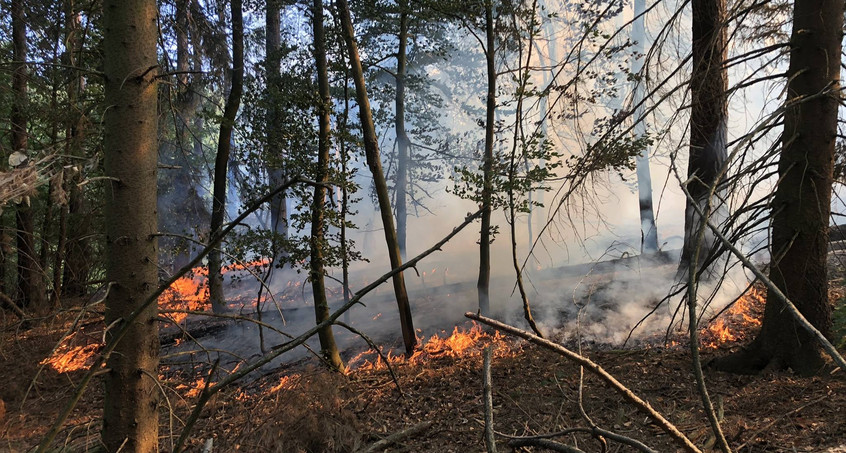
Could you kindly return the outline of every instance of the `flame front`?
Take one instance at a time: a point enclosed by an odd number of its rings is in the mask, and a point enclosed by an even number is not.
[[[93,363],[96,356],[102,345],[97,343],[87,344],[87,345],[71,347],[64,345],[60,346],[53,354],[40,362],[43,365],[48,365],[59,373],[65,373],[80,370],[86,370],[90,368]]]
[[[390,350],[385,356],[389,364],[410,363],[422,363],[428,359],[444,357],[456,357],[480,354],[483,347],[489,344],[495,346],[495,352],[502,354],[510,350],[510,346],[504,340],[504,335],[498,332],[489,333],[484,331],[479,323],[473,322],[469,328],[455,327],[450,335],[444,336],[437,334],[432,335],[428,340],[419,339],[422,346],[407,358],[403,355],[394,355]],[[367,369],[384,369],[386,365],[381,357],[372,350],[368,350],[357,355],[349,361],[350,368]]]
[[[702,331],[702,345],[707,348],[717,348],[726,343],[742,340],[749,328],[760,326],[762,322],[758,318],[763,309],[765,302],[765,294],[764,289],[756,285],[751,288],[744,294],[728,309]]]

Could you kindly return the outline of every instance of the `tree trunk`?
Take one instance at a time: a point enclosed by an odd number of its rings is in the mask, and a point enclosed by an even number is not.
[[[718,183],[720,172],[727,158],[727,72],[724,66],[727,54],[725,19],[726,13],[726,0],[692,0],[693,16],[693,67],[690,86],[691,92],[690,148],[688,168],[688,179],[695,177],[687,187],[694,201],[687,200],[685,214],[685,232],[679,273],[687,272],[694,249],[701,246],[701,260],[696,267],[701,270],[703,279],[710,278],[716,244],[713,234],[707,228],[701,244],[696,243],[697,232],[701,229],[703,220],[697,215],[692,203],[696,203],[710,218],[713,223],[718,224],[726,208],[722,206],[718,197],[711,197],[711,187]]]
[[[490,312],[490,297],[489,293],[490,281],[490,254],[491,232],[491,210],[493,167],[493,157],[496,99],[495,39],[492,0],[486,0],[485,7],[486,46],[485,52],[487,68],[487,83],[485,141],[483,168],[482,209],[480,237],[480,253],[479,274],[477,285],[479,308],[482,315],[488,316]]]
[[[284,179],[283,157],[281,140],[279,136],[282,126],[280,125],[281,109],[279,108],[278,89],[281,83],[280,55],[281,49],[281,28],[280,5],[279,0],[268,0],[266,15],[266,51],[268,95],[266,127],[267,140],[266,149],[266,154],[273,163],[268,168],[269,183],[272,188],[277,187],[283,183]],[[278,264],[285,261],[287,257],[283,245],[279,242],[288,240],[288,218],[286,194],[283,190],[270,201],[271,229],[275,236],[273,240],[274,263]]]
[[[646,146],[636,158],[636,169],[642,239],[641,254],[652,254],[658,252],[657,228],[654,217],[651,175],[649,164],[649,150]],[[634,11],[635,19],[632,32],[632,39],[636,42],[632,51],[640,54],[644,53],[646,40],[644,11],[646,0],[634,0]],[[634,129],[636,137],[643,137],[646,133],[646,121],[644,117],[644,107],[643,103],[646,79],[635,81],[633,101],[635,106],[634,118],[636,122]],[[638,75],[643,67],[645,57],[638,59],[633,59],[631,72]]]
[[[27,58],[27,38],[23,0],[12,0],[11,8],[13,48],[12,77],[12,88],[13,98],[10,118],[11,134],[11,150],[27,155],[28,138],[27,133],[27,70],[25,62]],[[17,298],[19,305],[30,308],[43,309],[45,305],[45,298],[42,272],[38,265],[38,257],[35,246],[34,225],[34,211],[27,199],[16,207],[17,241]]]
[[[398,36],[397,66],[396,75],[395,122],[395,132],[397,143],[397,154],[396,193],[397,237],[401,258],[406,260],[407,210],[407,198],[409,143],[405,125],[405,93],[407,57],[408,23],[408,4],[407,0],[401,0],[399,4],[400,12],[400,28]]]
[[[772,204],[773,213],[771,247],[772,256],[784,256],[771,266],[770,277],[776,285],[820,332],[828,336],[831,328],[831,305],[828,299],[827,269],[826,264],[833,166],[840,90],[840,60],[844,5],[843,0],[820,1],[798,0],[794,4],[793,29],[788,79],[785,123],[779,167],[779,182]],[[790,368],[804,376],[818,372],[824,363],[818,342],[804,329],[797,324],[778,298],[768,297],[760,333],[747,350],[715,362],[718,368],[741,372],[755,372],[767,367]]]
[[[399,268],[402,264],[387,185],[382,169],[377,138],[371,112],[369,100],[366,90],[363,71],[355,38],[348,5],[346,0],[336,0],[336,4],[342,25],[342,31],[348,48],[351,70],[355,85],[367,162],[372,175],[377,196],[388,250],[392,269]],[[417,342],[414,330],[412,316],[403,275],[400,271],[392,279],[398,306],[404,343],[407,355],[413,353]]]
[[[235,121],[240,104],[243,87],[244,65],[243,26],[241,0],[231,0],[232,32],[232,44],[233,52],[231,86],[221,122],[214,172],[213,200],[210,231],[212,237],[216,236],[222,229],[225,213],[228,164],[231,147],[231,139]],[[221,270],[222,265],[220,248],[216,248],[209,255],[209,288],[212,307],[215,313],[226,312],[226,305]]]
[[[313,0],[313,26],[314,48],[320,103],[318,110],[319,131],[318,158],[316,177],[318,183],[325,184],[329,182],[330,135],[331,119],[330,115],[331,101],[325,44],[323,0]],[[326,201],[326,186],[318,184],[314,188],[314,197],[312,207],[310,248],[311,248],[310,277],[312,285],[316,319],[318,324],[328,319],[330,313],[325,287],[324,276],[325,272],[323,250],[326,245],[324,212]],[[322,356],[328,365],[338,370],[343,370],[344,366],[337,348],[331,326],[330,324],[318,331]]]
[[[66,296],[71,297],[80,297],[85,295],[91,267],[91,251],[89,237],[91,236],[90,217],[83,191],[78,185],[82,176],[82,171],[74,171],[66,178],[68,197],[68,202],[61,215],[60,230],[64,231],[64,244],[57,248],[57,263],[65,262],[63,268],[59,265],[61,272],[61,282],[55,285],[54,297]],[[74,70],[67,88],[68,102],[71,112],[66,128],[66,151],[68,155],[80,158],[84,157],[83,143],[85,136],[85,119],[80,99],[85,88],[85,76],[79,71]],[[77,67],[83,45],[79,26],[80,13],[75,0],[65,0],[66,47],[67,64],[72,67]],[[60,270],[54,270],[54,274]]]
[[[157,147],[157,6],[153,0],[109,0],[103,6],[105,98],[104,138],[105,174],[115,180],[106,185],[106,278],[111,283],[106,302],[105,324],[111,326],[106,335],[107,340],[125,326],[121,321],[137,310],[158,286],[156,197]],[[107,451],[154,452],[158,450],[158,391],[156,384],[159,345],[156,304],[150,304],[133,323],[126,334],[108,358],[106,368],[102,440]]]

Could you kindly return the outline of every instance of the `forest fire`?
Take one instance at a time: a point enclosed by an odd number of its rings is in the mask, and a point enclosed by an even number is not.
[[[394,355],[390,350],[385,356],[389,364],[414,363],[422,363],[428,359],[444,357],[455,357],[481,354],[482,347],[493,344],[495,354],[504,354],[511,350],[510,344],[505,341],[505,336],[499,332],[486,332],[479,323],[472,322],[469,328],[456,326],[450,334],[434,334],[426,340],[418,338],[422,346],[409,357],[402,355]],[[349,361],[349,368],[354,369],[384,369],[386,364],[382,357],[372,350],[368,350],[357,355]]]
[[[196,267],[187,274],[175,281],[159,298],[159,307],[163,313],[176,323],[182,322],[189,314],[178,311],[202,311],[207,308],[209,299],[207,274],[209,270],[205,267]],[[222,270],[224,276],[230,272],[246,271],[252,274],[269,264],[268,258],[244,263],[236,263],[226,266]],[[255,299],[250,302],[255,305]]]
[[[49,366],[59,373],[66,373],[81,370],[86,370],[91,367],[102,345],[97,343],[92,343],[85,345],[72,347],[64,344],[55,350],[53,354],[41,361],[40,364]]]
[[[765,289],[755,284],[728,308],[707,326],[701,333],[702,346],[709,349],[716,349],[727,343],[745,340],[751,329],[761,325],[760,317],[763,312],[765,297]]]

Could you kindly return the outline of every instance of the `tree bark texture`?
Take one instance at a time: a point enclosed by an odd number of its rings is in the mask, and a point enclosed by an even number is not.
[[[27,36],[23,0],[12,0],[11,7],[13,48],[12,77],[12,90],[13,96],[10,119],[11,133],[11,149],[15,152],[27,154],[28,140],[27,124],[28,120],[27,113],[27,68],[25,62],[27,58]],[[20,306],[31,308],[41,309],[45,307],[45,298],[42,271],[38,263],[38,256],[36,252],[34,230],[34,211],[27,200],[16,206],[17,246],[17,301]]]
[[[688,166],[688,178],[696,177],[688,184],[688,190],[702,211],[710,214],[711,220],[717,224],[725,208],[719,204],[719,197],[711,197],[711,187],[718,183],[720,172],[727,158],[727,95],[728,77],[724,64],[727,54],[726,29],[725,24],[726,0],[692,0],[693,66],[690,85],[691,95],[690,148]],[[688,200],[685,211],[685,231],[680,270],[687,269],[693,252],[699,245],[695,243],[703,221]],[[713,236],[707,228],[701,247],[702,265],[695,266],[701,270],[710,264],[716,244]],[[710,213],[706,207],[711,203]],[[703,277],[710,275],[706,270]]]
[[[356,95],[359,111],[367,163],[372,175],[379,205],[384,232],[392,269],[398,269],[402,264],[387,185],[382,168],[380,154],[362,67],[356,42],[348,5],[346,0],[336,0],[336,5],[342,26],[342,31],[348,50],[352,75],[356,88]],[[412,315],[405,284],[403,274],[397,273],[392,280],[399,311],[403,339],[407,354],[411,354],[416,346],[417,341],[413,325]]]
[[[477,289],[480,312],[486,316],[490,314],[490,257],[492,200],[493,156],[496,101],[495,37],[494,32],[493,5],[492,0],[485,2],[486,49],[487,84],[486,107],[486,118],[483,169],[482,208],[480,239],[480,251],[479,274],[477,284]]]
[[[323,250],[326,245],[324,212],[326,200],[326,184],[329,179],[330,137],[331,119],[330,115],[331,101],[325,43],[323,1],[313,0],[313,20],[314,54],[316,65],[319,97],[318,119],[319,127],[318,158],[316,180],[319,184],[314,186],[314,195],[312,207],[311,230],[311,245],[310,276],[313,292],[316,321],[319,324],[329,318],[330,312],[326,293],[324,277],[325,272]],[[344,366],[339,353],[330,324],[317,331],[321,347],[321,355],[328,365],[338,370],[343,370]]]
[[[231,148],[231,141],[235,121],[240,104],[243,88],[244,66],[244,32],[242,14],[242,0],[231,0],[232,34],[232,62],[231,85],[220,127],[214,173],[213,198],[210,231],[211,238],[219,234],[223,226],[226,209],[226,196],[228,168],[228,164]],[[222,264],[220,247],[209,253],[209,291],[212,308],[214,312],[219,313],[226,311],[226,303],[223,288]]]
[[[110,327],[107,331],[107,340],[123,327],[123,320],[136,311],[158,286],[156,233],[157,229],[156,203],[157,141],[157,5],[153,0],[108,0],[103,6],[105,95],[104,136],[105,174],[113,179],[106,187],[106,277],[111,284],[106,300],[105,324]],[[158,418],[157,407],[159,391],[156,385],[159,346],[156,304],[150,304],[133,323],[107,360],[102,439],[107,451],[154,452],[158,450]]]
[[[794,4],[794,18],[789,65],[785,122],[779,166],[779,182],[772,204],[771,256],[784,256],[771,265],[770,278],[813,326],[828,337],[831,327],[831,305],[828,299],[828,285],[826,264],[833,168],[840,89],[840,60],[844,7],[843,0],[797,0]],[[767,367],[790,368],[799,373],[806,375],[818,372],[824,363],[819,343],[807,330],[800,327],[780,299],[768,294],[761,331],[747,350],[716,362],[717,368],[743,372],[755,372]]]

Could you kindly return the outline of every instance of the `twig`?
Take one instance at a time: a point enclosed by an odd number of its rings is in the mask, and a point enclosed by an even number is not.
[[[579,433],[587,433],[595,436],[601,436],[606,438],[632,447],[644,453],[659,453],[638,440],[620,434],[597,427],[592,428],[586,427],[574,427],[561,430],[553,433],[543,434],[532,436],[514,436],[497,432],[498,435],[511,439],[546,439],[563,436],[568,434]]]
[[[336,321],[335,324],[348,330],[354,334],[360,336],[368,345],[373,350],[374,350],[385,364],[397,389],[402,397],[404,395],[392,366],[387,358],[373,340],[357,329],[341,321]]]
[[[792,415],[813,404],[815,404],[830,397],[827,395],[822,397],[815,399],[800,406],[776,418],[772,421],[753,433],[750,437],[736,448],[736,451],[741,451],[746,445],[755,440],[758,435],[766,431],[778,422],[786,417]]]
[[[550,440],[546,439],[526,438],[520,438],[518,439],[514,439],[508,442],[508,445],[513,448],[529,446],[536,446],[545,448],[553,451],[565,453],[585,453],[583,450]]]
[[[389,446],[407,437],[410,437],[416,435],[429,428],[434,423],[431,421],[424,421],[405,429],[392,434],[372,444],[368,447],[358,452],[359,453],[373,453],[382,451]]]
[[[692,453],[702,453],[700,449],[675,426],[654,409],[648,402],[643,400],[616,379],[599,365],[589,359],[574,352],[560,345],[539,337],[521,329],[502,323],[496,320],[469,312],[464,316],[510,334],[524,339],[537,345],[553,351],[577,363],[598,376],[621,394],[623,398],[651,417],[660,428],[676,441],[683,450]]]
[[[484,432],[484,438],[486,449],[488,453],[497,453],[495,438],[494,438],[493,415],[492,381],[491,370],[491,346],[486,346],[483,351],[483,380],[484,402],[484,419],[485,423]]]
[[[718,446],[723,453],[733,453],[727,441],[723,432],[705,383],[699,351],[699,334],[697,312],[697,293],[698,287],[697,268],[706,228],[705,224],[711,213],[711,200],[716,190],[718,180],[711,185],[706,208],[704,212],[700,210],[696,200],[691,197],[686,186],[690,180],[682,184],[682,188],[688,196],[688,203],[695,207],[700,214],[701,223],[697,229],[694,250],[689,264],[688,275],[687,300],[689,319],[689,343],[692,365],[696,384],[703,403],[703,408],[710,424]]]

